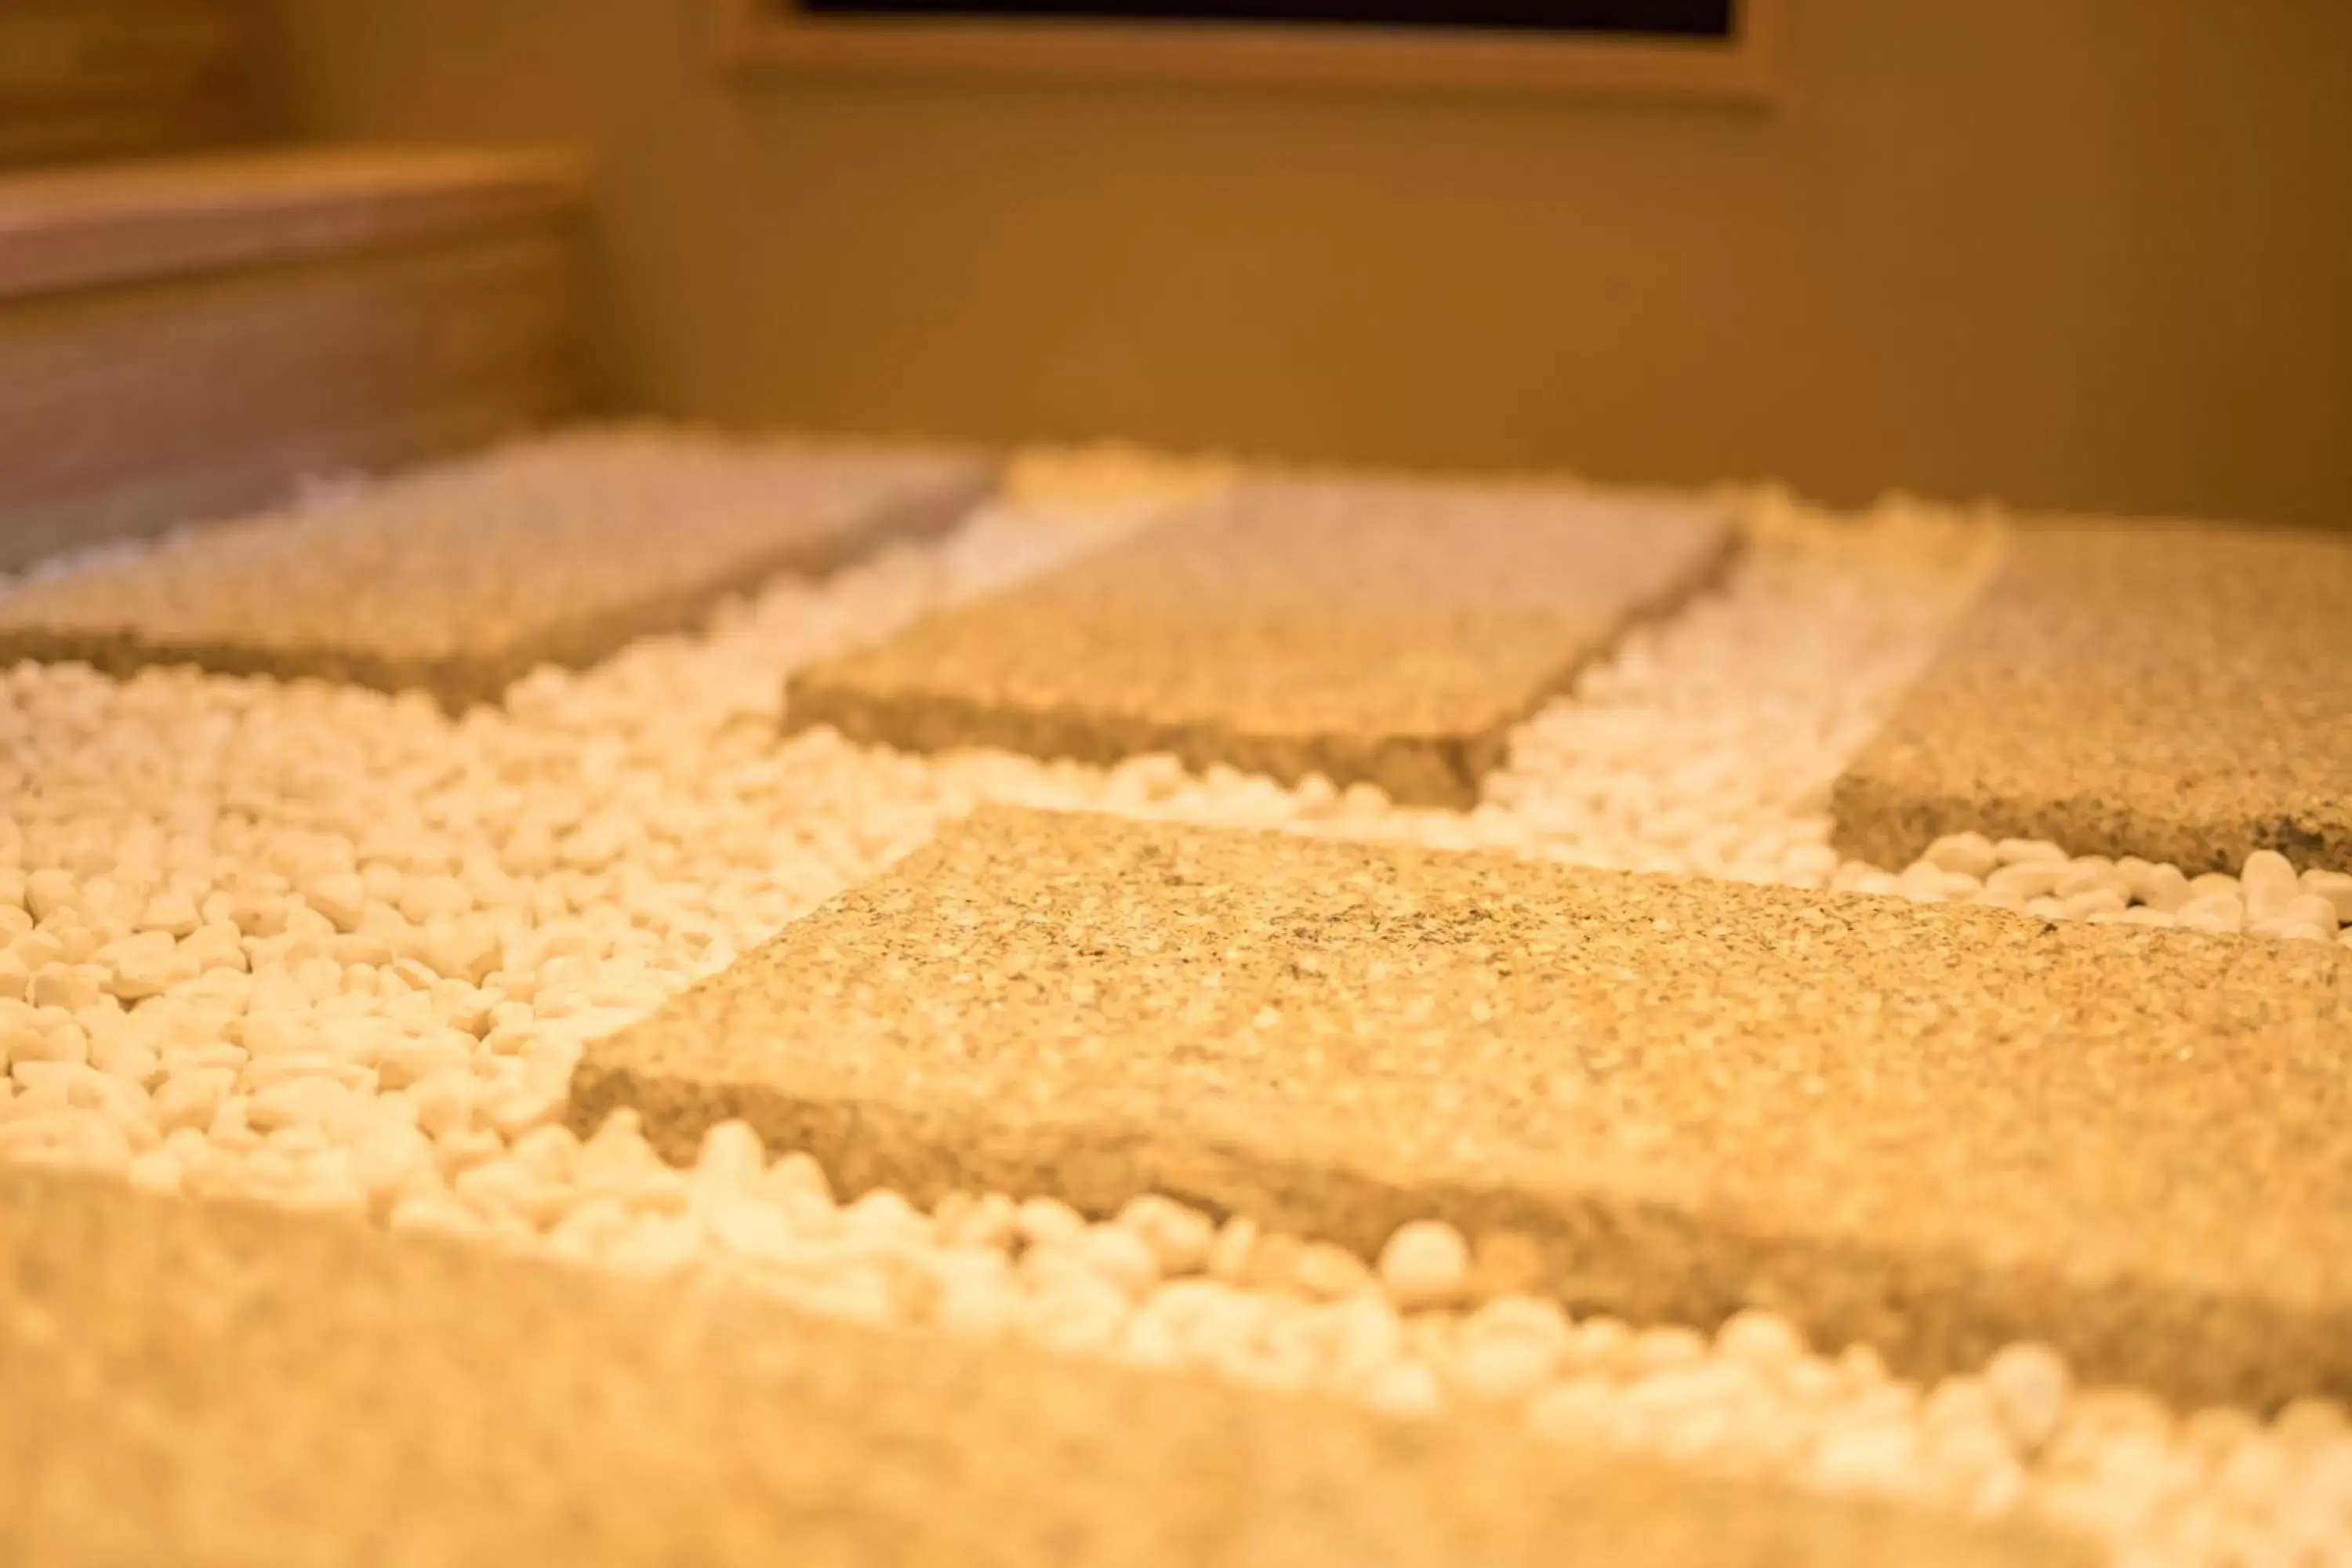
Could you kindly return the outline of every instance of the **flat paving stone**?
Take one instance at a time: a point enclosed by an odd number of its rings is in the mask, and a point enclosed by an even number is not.
[[[1886,866],[1904,866],[1940,835],[1966,830],[2050,839],[2074,852],[2173,861],[2190,872],[2237,870],[2253,849],[2278,849],[2299,865],[2352,871],[2352,541],[2314,534],[2138,524],[2022,530],[2003,568],[1875,739],[1857,757],[1834,788],[1835,840],[1847,853]]]
[[[1916,1376],[1973,1369],[2008,1340],[2048,1340],[2090,1381],[2141,1384],[2189,1405],[2352,1393],[2352,954],[2331,944],[2259,942],[1868,897],[1625,874],[1473,855],[992,808],[587,1051],[572,1087],[575,1128],[635,1105],[665,1155],[684,1160],[710,1122],[740,1115],[777,1146],[809,1149],[849,1192],[887,1184],[922,1202],[957,1186],[1057,1194],[1097,1215],[1154,1189],[1371,1254],[1400,1223],[1439,1216],[1576,1310],[1709,1327],[1745,1303],[1786,1312],[1827,1350],[1864,1341]]]
[[[384,483],[344,500],[194,530],[146,555],[29,583],[0,596],[0,659],[83,660],[117,674],[158,662],[194,663],[222,672],[329,679],[393,690],[424,689],[452,711],[489,700],[536,664],[588,665],[640,636],[690,626],[719,600],[784,572],[825,572],[887,541],[944,531],[992,488],[993,466],[969,456],[869,447],[726,443],[626,429],[550,438]]]
[[[1156,1565],[1666,1564],[2089,1564],[2092,1554],[2068,1541],[1712,1480],[1537,1443],[1487,1426],[1391,1423],[1339,1405],[804,1318],[741,1296],[660,1289],[419,1237],[387,1237],[338,1218],[144,1197],[109,1182],[20,1169],[0,1174],[0,1558],[21,1568],[91,1564],[603,1564]]]
[[[1171,752],[1197,770],[1217,762],[1293,783],[1310,773],[1380,784],[1399,803],[1466,806],[1503,752],[1507,732],[1636,619],[1673,607],[1726,561],[1736,530],[1720,510],[1554,488],[1252,480],[1182,517],[1017,588],[917,624],[889,641],[796,671],[788,687],[787,726],[832,725],[852,739],[926,752],[979,744],[1106,764],[1139,752]]]

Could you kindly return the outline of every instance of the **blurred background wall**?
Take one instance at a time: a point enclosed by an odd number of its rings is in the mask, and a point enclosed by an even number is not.
[[[0,172],[73,162],[183,151],[232,142],[250,132],[250,82],[247,78],[249,14],[240,0],[0,0]]]
[[[1777,475],[1814,496],[1853,503],[1887,488],[2027,505],[2347,524],[2352,490],[2352,5],[2297,0],[1789,0],[1777,105],[1766,112],[1646,103],[1306,89],[727,77],[717,65],[705,0],[259,0],[257,71],[266,122],[285,134],[583,143],[595,159],[592,307],[595,388],[604,405],[740,423],[1002,437],[1122,435],[1171,445],[1438,467],[1562,466],[1608,479],[1688,482]]]

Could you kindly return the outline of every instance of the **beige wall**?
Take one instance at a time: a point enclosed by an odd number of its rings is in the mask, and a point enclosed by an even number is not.
[[[247,130],[247,88],[240,46],[246,0],[0,0],[0,171],[186,150],[229,141]]]
[[[1640,481],[1775,475],[1842,502],[1890,488],[2032,504],[2347,523],[2352,486],[2352,6],[2335,0],[1790,0],[1781,102],[1764,115],[1672,106],[1286,89],[725,79],[710,59],[706,0],[264,0],[263,71],[283,127],[308,133],[584,142],[599,158],[597,366],[614,405],[728,420],[1013,437],[1106,434],[1305,456],[1451,466],[1553,464]]]

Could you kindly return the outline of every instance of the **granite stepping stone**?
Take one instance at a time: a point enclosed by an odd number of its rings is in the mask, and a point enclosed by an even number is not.
[[[1171,752],[1197,770],[1217,763],[1291,783],[1317,772],[1340,785],[1368,780],[1404,805],[1474,805],[1481,778],[1500,763],[1507,732],[1634,621],[1671,609],[1725,563],[1737,531],[1721,509],[1553,487],[1291,479],[1247,481],[1192,512],[1018,587],[921,621],[882,644],[797,670],[788,684],[787,727],[831,725],[851,739],[923,752],[982,745],[1108,765],[1139,752]]]
[[[1480,1424],[1395,1423],[1340,1405],[955,1340],[817,1321],[736,1291],[661,1287],[292,1211],[151,1197],[95,1178],[20,1168],[0,1173],[0,1558],[21,1568],[106,1564],[399,1563],[410,1568],[809,1563],[879,1568],[1262,1568],[1316,1563],[1395,1568],[1603,1562],[1631,1566],[1906,1563],[1930,1568],[2088,1567],[2086,1549],[2022,1526],[1996,1529],[1693,1476],[1548,1444]]]
[[[581,1131],[631,1105],[667,1157],[686,1160],[710,1123],[741,1116],[776,1146],[810,1150],[850,1193],[886,1184],[923,1203],[956,1187],[1054,1194],[1098,1216],[1154,1190],[1371,1255],[1398,1225],[1424,1216],[1454,1222],[1517,1287],[1554,1291],[1574,1310],[1709,1328],[1745,1304],[1785,1312],[1828,1351],[1862,1341],[1918,1377],[1974,1369],[2007,1341],[2048,1340],[2090,1381],[2140,1384],[2189,1405],[2352,1393],[2352,952],[1852,895],[1626,874],[1508,858],[991,807],[874,883],[835,900],[640,1022],[586,1047],[569,1114]]]
[[[1939,836],[1966,830],[2051,840],[2077,855],[2137,856],[2198,872],[2239,869],[2252,850],[2276,849],[2300,867],[2352,871],[2352,541],[2315,534],[2178,525],[2037,527],[2019,532],[2004,566],[1874,741],[1856,758],[1834,787],[1835,841],[1845,853],[1888,868],[1906,865]]]
[[[541,662],[584,667],[643,635],[689,628],[719,600],[782,573],[824,573],[890,541],[943,531],[993,488],[993,467],[968,455],[891,448],[714,441],[626,428],[562,436],[428,469],[334,501],[194,530],[146,554],[27,583],[0,596],[0,659],[81,660],[121,675],[151,663],[192,663],[221,672],[342,680],[388,690],[423,689],[450,711],[498,700],[509,684]]]

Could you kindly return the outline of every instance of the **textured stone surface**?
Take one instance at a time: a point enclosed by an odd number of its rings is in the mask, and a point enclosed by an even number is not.
[[[1176,521],[987,601],[922,622],[879,647],[813,666],[793,678],[785,719],[794,728],[831,723],[851,737],[924,752],[982,744],[1104,763],[1145,752],[1172,752],[1198,769],[1216,761],[1290,782],[1318,771],[1341,784],[1368,779],[1404,804],[1467,805],[1502,753],[1505,733],[1633,620],[1676,604],[1720,564],[1734,541],[1729,519],[1712,510],[1554,489],[1256,480]]]
[[[736,446],[647,431],[614,430],[551,439],[387,483],[343,501],[199,530],[140,558],[32,584],[0,598],[0,658],[80,659],[118,673],[153,662],[192,662],[223,671],[347,680],[387,689],[423,689],[450,710],[497,699],[509,682],[540,662],[586,665],[641,635],[688,626],[720,598],[782,571],[825,571],[888,539],[944,530],[992,487],[992,467],[964,456],[772,443]]]
[[[414,1568],[484,1564],[1534,1564],[2072,1563],[2091,1560],[2070,1543],[1727,1484],[1540,1446],[1488,1427],[1394,1425],[1339,1406],[799,1318],[754,1301],[655,1290],[442,1242],[384,1237],[338,1220],[146,1198],[98,1181],[0,1169],[0,1559],[27,1568],[83,1564],[400,1563]]]
[[[2252,849],[2275,848],[2300,865],[2352,870],[2352,542],[2314,535],[2176,526],[2067,527],[2021,531],[2002,571],[1885,727],[1838,782],[1833,807],[1841,847],[1886,867],[1905,865],[1941,834],[1967,830],[2052,839],[2076,854],[2136,855],[2199,871],[2237,869]]]
[[[1540,1278],[1576,1308],[1708,1326],[1747,1301],[1788,1312],[1827,1348],[1866,1340],[1914,1374],[1972,1368],[2007,1339],[2047,1338],[2091,1380],[2138,1382],[2191,1404],[2352,1391],[2352,954],[2329,944],[2263,942],[1773,888],[1649,878],[1467,855],[998,810],[971,819],[884,879],[831,903],[639,1024],[591,1046],[572,1089],[576,1126],[633,1103],[665,1152],[683,1158],[709,1121],[740,1114],[782,1145],[811,1149],[850,1191],[886,1182],[924,1200],[957,1184],[1057,1194],[1095,1214],[1153,1188],[1370,1253],[1397,1224],[1433,1215],[1541,1261]]]

